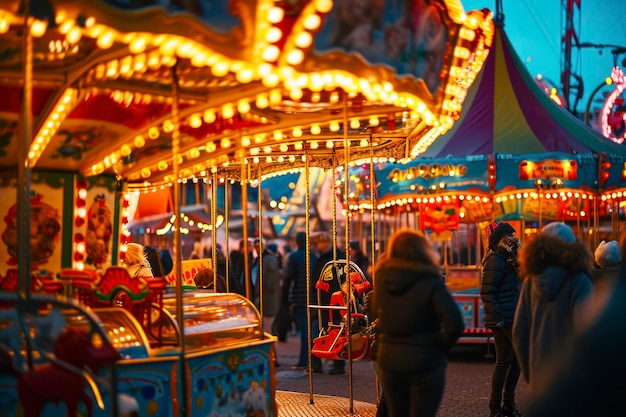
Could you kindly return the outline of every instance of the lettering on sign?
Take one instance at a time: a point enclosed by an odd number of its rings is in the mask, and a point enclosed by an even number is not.
[[[403,170],[398,168],[393,169],[389,174],[387,178],[395,182],[411,180],[417,178],[431,179],[441,177],[462,177],[466,175],[468,171],[467,166],[460,164],[459,165],[434,163],[432,164],[421,164],[415,167],[411,167]]]

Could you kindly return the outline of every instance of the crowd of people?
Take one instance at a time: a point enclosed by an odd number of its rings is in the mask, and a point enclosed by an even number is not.
[[[485,324],[493,338],[496,356],[489,397],[488,412],[490,417],[521,417],[514,395],[521,375],[530,388],[531,398],[525,409],[525,416],[583,416],[621,413],[621,399],[626,387],[623,376],[626,364],[621,356],[626,346],[626,336],[614,318],[624,316],[626,284],[622,270],[623,249],[626,245],[626,232],[620,241],[602,241],[593,252],[565,223],[551,222],[522,244],[512,224],[492,222],[485,229],[487,244],[482,263],[480,290]],[[381,381],[377,416],[436,416],[445,388],[445,373],[448,352],[464,331],[464,323],[457,305],[442,278],[439,253],[421,231],[404,229],[395,231],[374,266],[355,240],[347,244],[348,257],[360,270],[367,284],[346,299],[358,298],[356,312],[367,314],[376,335],[371,351],[372,366]],[[286,245],[281,252],[275,242],[244,241],[226,257],[219,247],[215,288],[213,270],[202,270],[195,278],[197,287],[247,295],[263,315],[264,327],[283,341],[292,329],[300,333],[298,362],[291,369],[338,375],[345,374],[345,360],[334,359],[325,371],[322,359],[311,354],[312,342],[322,329],[339,324],[342,315],[310,305],[330,305],[334,294],[344,294],[337,268],[327,266],[334,260],[347,258],[329,232],[306,233],[300,231],[294,238],[295,250]],[[152,273],[141,245],[130,243],[125,256],[130,276],[149,277]]]

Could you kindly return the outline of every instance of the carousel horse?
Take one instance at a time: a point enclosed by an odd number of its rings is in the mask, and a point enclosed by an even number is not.
[[[120,359],[120,354],[108,341],[100,339],[96,346],[91,342],[95,340],[84,331],[70,328],[63,331],[56,341],[54,347],[54,353],[57,360],[48,364],[36,366],[34,369],[22,372],[14,367],[11,356],[5,351],[0,351],[0,372],[11,374],[17,378],[17,393],[24,412],[24,417],[39,417],[45,404],[49,402],[57,404],[61,402],[65,403],[68,417],[73,417],[77,415],[79,401],[84,403],[88,417],[92,417],[92,399],[85,389],[85,377],[81,372],[86,366],[95,373],[102,366],[111,364]]]

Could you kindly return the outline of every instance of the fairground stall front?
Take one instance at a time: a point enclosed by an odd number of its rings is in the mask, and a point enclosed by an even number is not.
[[[495,181],[492,159],[482,156],[463,158],[416,159],[404,164],[377,164],[373,177],[377,185],[376,207],[383,217],[379,219],[381,236],[389,236],[398,227],[412,227],[426,232],[440,252],[442,261],[442,273],[461,310],[465,324],[465,332],[458,343],[486,343],[488,335],[482,319],[482,306],[477,291],[481,272],[475,261],[480,258],[480,232],[477,225],[492,218],[492,194]],[[395,219],[393,223],[388,224],[387,219]]]
[[[104,375],[113,380],[109,400],[117,390],[136,404],[140,415],[277,415],[273,387],[273,338],[262,331],[259,311],[245,299],[232,294],[190,299],[182,292],[185,281],[180,245],[180,184],[197,178],[216,187],[231,183],[249,184],[279,170],[317,166],[328,169],[383,151],[395,159],[414,147],[417,136],[428,142],[453,126],[468,88],[483,63],[494,31],[489,11],[464,12],[458,0],[379,2],[363,11],[346,2],[325,0],[287,2],[264,0],[159,4],[148,2],[37,0],[3,2],[0,8],[0,163],[2,170],[1,197],[4,203],[0,276],[8,298],[2,304],[18,315],[8,317],[14,357],[24,353],[26,369],[32,370],[39,357],[51,368],[64,367],[66,336],[45,345],[19,336],[26,333],[49,335],[45,330],[30,330],[40,322],[55,322],[54,336],[74,322],[90,335],[90,343],[102,347],[113,346],[122,359],[107,355],[105,364],[115,363],[109,372],[90,379],[83,375],[82,362],[69,367],[78,387],[70,393],[61,390],[49,402],[61,404],[45,414],[71,412],[78,399],[82,414],[97,408],[97,413],[116,415],[117,401],[103,403],[95,387]],[[173,195],[173,278],[132,280],[122,266],[129,237],[126,227],[138,194],[170,188]],[[29,415],[31,402],[17,395],[21,371],[3,380],[14,409]],[[62,293],[76,299],[81,304],[60,303],[61,315],[52,312],[57,305],[37,292],[48,292],[52,300],[62,300]],[[218,225],[214,210],[209,218],[213,232]],[[166,296],[169,285],[174,289],[173,299]]]

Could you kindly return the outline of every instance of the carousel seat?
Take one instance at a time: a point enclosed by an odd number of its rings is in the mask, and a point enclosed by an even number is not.
[[[95,293],[98,305],[120,307],[124,308],[133,314],[141,324],[143,323],[145,302],[149,293],[149,288],[145,279],[141,278],[132,278],[129,274],[126,268],[118,266],[111,266],[106,270],[101,279],[96,286]]]
[[[57,275],[57,276],[61,282],[65,282],[65,286],[67,291],[66,295],[71,298],[75,299],[79,302],[90,307],[95,307],[96,305],[95,289],[99,279],[99,277],[96,271],[88,269],[80,270],[69,268],[63,268]]]

